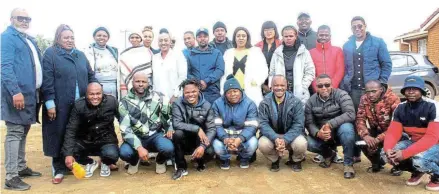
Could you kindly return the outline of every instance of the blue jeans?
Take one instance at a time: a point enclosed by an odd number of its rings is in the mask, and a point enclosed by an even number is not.
[[[307,136],[308,146],[308,151],[320,154],[325,158],[331,157],[333,151],[332,147],[335,145],[341,144],[343,148],[344,160],[344,165],[353,165],[353,160],[356,134],[354,130],[354,127],[352,123],[344,123],[338,128],[332,130],[332,139],[326,142],[316,137]]]
[[[150,152],[158,152],[158,156],[156,157],[156,161],[158,164],[162,164],[166,161],[174,157],[174,148],[173,144],[170,140],[163,136],[163,133],[156,133],[151,136],[144,138],[140,139],[142,146]],[[124,142],[120,148],[120,158],[124,161],[128,162],[132,165],[137,165],[139,158],[137,151],[128,143]]]
[[[119,149],[117,144],[100,144],[86,143],[82,141],[77,141],[76,144],[74,152],[74,156],[76,161],[81,164],[84,165],[93,163],[93,159],[92,159],[87,156],[99,156],[104,164],[109,165],[114,164],[118,161],[119,157]]]
[[[254,136],[248,140],[244,142],[242,142],[238,148],[238,155],[241,157],[241,161],[249,161],[252,156],[258,147],[258,142],[257,138]],[[221,140],[215,139],[212,145],[216,154],[220,157],[220,160],[230,160],[231,156],[231,154],[227,148]]]
[[[401,170],[405,170],[411,172],[416,171],[428,173],[432,173],[436,175],[439,175],[439,145],[437,144],[425,151],[417,154],[412,157],[400,162],[399,166]],[[395,147],[394,146],[394,150],[403,150],[407,148],[413,144],[413,143],[415,143],[410,140],[402,140],[404,141],[399,141]],[[385,153],[384,149],[381,153],[381,157],[382,157],[384,161],[388,162],[387,158],[385,154]],[[406,166],[400,166],[404,164]],[[407,166],[408,165],[413,165],[411,166]]]

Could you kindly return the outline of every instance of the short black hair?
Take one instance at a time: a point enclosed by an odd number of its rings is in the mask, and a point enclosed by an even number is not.
[[[247,28],[243,27],[237,27],[234,32],[233,34],[232,43],[234,48],[237,48],[236,39],[236,35],[240,30],[244,31],[247,35],[247,41],[245,47],[246,48],[250,48],[252,47],[251,40],[251,36]]]
[[[319,25],[317,32],[321,30],[328,30],[330,34],[331,32],[331,30],[329,26],[327,25],[321,25],[320,27]]]
[[[352,22],[359,20],[362,21],[363,24],[366,25],[366,23],[363,17],[359,16],[356,16],[352,18],[351,23],[352,25]]]
[[[327,78],[331,79],[332,80],[330,76],[326,74],[319,74],[321,75],[317,76],[316,80]]]
[[[287,30],[291,30],[295,31],[296,35],[298,35],[298,32],[296,28],[292,25],[288,25],[284,27],[283,26],[281,33],[283,37],[283,34],[286,29]]]
[[[195,36],[195,35],[193,31],[187,31],[183,34],[186,35],[184,34],[189,34],[193,36],[194,38]]]
[[[265,29],[274,28],[275,34],[275,39],[279,39],[279,35],[278,30],[276,24],[272,21],[267,21],[263,23],[261,29],[261,36],[262,40],[266,40],[265,39],[264,31]]]
[[[182,90],[183,90],[185,86],[190,85],[194,85],[198,88],[201,89],[201,84],[199,80],[192,78],[193,79],[188,79],[181,81],[183,82],[179,85],[179,89]]]

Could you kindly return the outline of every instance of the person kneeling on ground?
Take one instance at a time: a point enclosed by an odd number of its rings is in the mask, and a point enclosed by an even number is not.
[[[191,154],[191,159],[196,161],[198,165],[196,169],[200,172],[206,170],[205,161],[211,158],[214,153],[210,143],[215,139],[216,131],[214,120],[214,114],[210,103],[206,100],[200,91],[201,85],[199,81],[194,79],[190,79],[188,80],[184,80],[180,85],[180,87],[183,91],[183,97],[178,98],[172,105],[172,122],[175,132],[172,139],[175,147],[175,160],[177,167],[177,171],[173,174],[173,179],[176,180],[188,174],[186,161],[184,157],[187,154]]]
[[[431,181],[426,185],[426,189],[432,191],[439,191],[439,110],[439,103],[425,97],[426,93],[424,80],[418,76],[410,76],[405,79],[404,87],[400,91],[406,97],[407,101],[400,104],[395,110],[393,119],[386,133],[384,141],[384,149],[381,156],[389,163],[396,166],[402,170],[412,172],[411,178],[405,184],[412,186],[419,185],[425,172],[431,174]],[[410,138],[410,140],[399,140],[405,132]]]
[[[123,99],[119,102],[120,128],[124,142],[120,147],[120,158],[130,164],[127,171],[128,175],[137,173],[140,159],[144,161],[148,161],[148,151],[158,152],[156,159],[156,173],[161,174],[166,173],[166,161],[174,157],[174,147],[171,141],[173,130],[170,121],[170,111],[169,100],[164,96],[159,93],[150,90],[147,75],[142,72],[134,73],[133,80],[133,87]],[[166,134],[162,133],[166,130]]]
[[[86,165],[86,178],[91,177],[100,164],[96,161],[88,157],[90,156],[100,156],[101,160],[101,167],[100,176],[106,177],[111,175],[110,165],[115,165],[119,158],[118,142],[114,126],[114,119],[118,114],[118,102],[114,96],[103,94],[103,88],[99,83],[94,82],[89,84],[87,88],[86,97],[81,98],[76,101],[72,109],[66,129],[62,151],[65,156],[65,163],[68,168],[72,169],[73,164],[76,160],[79,164]]]
[[[213,107],[215,118],[215,120],[217,139],[214,140],[213,145],[215,152],[219,157],[221,161],[221,169],[226,170],[230,169],[230,163],[231,153],[237,153],[240,158],[240,168],[249,168],[250,162],[249,161],[256,150],[258,145],[258,141],[255,135],[258,126],[257,115],[257,108],[255,103],[245,95],[238,81],[231,75],[229,75],[224,85],[224,90],[225,94],[214,102]]]
[[[374,173],[381,171],[385,163],[380,156],[381,151],[383,147],[383,142],[385,137],[385,133],[389,127],[392,117],[394,111],[400,102],[399,97],[388,88],[377,80],[369,80],[365,86],[365,94],[361,98],[356,119],[356,129],[360,138],[365,141],[366,145],[360,146],[364,154],[373,165],[367,169],[367,172]],[[396,168],[392,168],[391,172],[393,176],[400,176],[402,172]]]
[[[317,77],[316,83],[317,87],[317,92],[308,101],[305,109],[306,127],[310,135],[307,137],[308,145],[308,151],[320,154],[326,159],[319,165],[324,168],[328,168],[331,164],[336,154],[331,147],[341,144],[343,148],[344,160],[344,176],[347,180],[355,177],[355,172],[353,166],[353,159],[355,143],[355,130],[353,124],[352,124],[355,119],[355,112],[352,101],[348,93],[340,89],[332,88],[331,79],[327,74],[322,74]]]
[[[303,105],[299,99],[295,97],[291,92],[287,92],[287,81],[284,76],[278,75],[273,77],[271,84],[272,92],[265,96],[265,97],[259,106],[259,116],[260,128],[262,135],[259,140],[259,149],[272,163],[270,170],[274,172],[279,171],[279,163],[281,158],[284,154],[285,149],[292,153],[292,170],[298,172],[302,170],[301,163],[304,159],[307,148],[307,142],[304,133],[304,116]]]

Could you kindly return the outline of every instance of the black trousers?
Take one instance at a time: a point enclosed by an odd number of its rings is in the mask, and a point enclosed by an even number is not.
[[[201,142],[199,137],[197,133],[194,133],[180,130],[176,130],[173,136],[172,140],[174,145],[175,155],[175,161],[178,169],[187,169],[187,163],[185,159],[185,155],[190,155],[199,147]],[[198,165],[203,164],[209,160],[213,158],[214,152],[212,147],[210,144],[205,150],[204,156],[197,160]],[[214,142],[210,142],[211,144]]]

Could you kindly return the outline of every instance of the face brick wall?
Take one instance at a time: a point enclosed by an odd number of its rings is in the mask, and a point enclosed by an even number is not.
[[[437,66],[439,66],[439,22],[438,22],[429,30],[428,30],[427,49],[427,54],[429,57],[430,61],[436,65]]]

